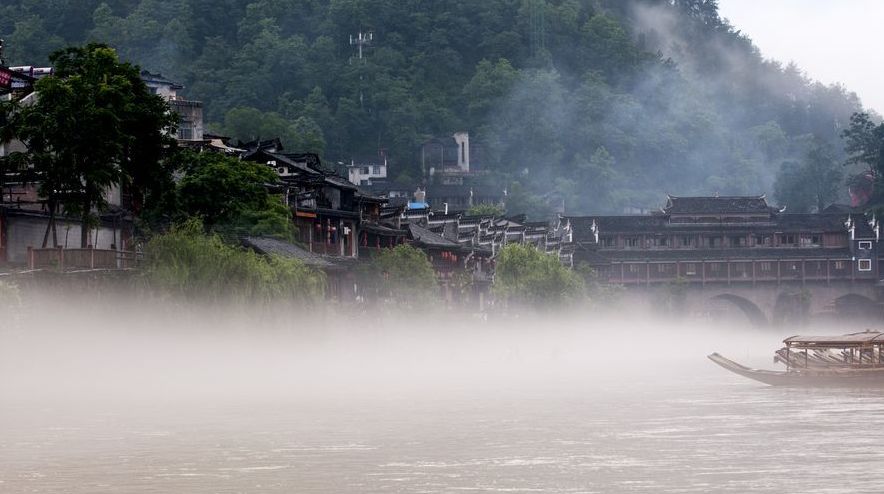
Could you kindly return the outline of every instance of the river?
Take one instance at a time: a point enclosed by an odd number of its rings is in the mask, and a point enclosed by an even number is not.
[[[597,351],[578,345],[562,347],[560,340],[550,352],[527,353],[533,344],[508,349],[476,366],[474,356],[445,353],[445,364],[427,371],[420,356],[370,364],[387,370],[368,373],[369,363],[347,366],[348,357],[330,359],[327,353],[292,370],[282,364],[285,347],[261,357],[261,372],[251,372],[257,361],[237,359],[237,345],[206,353],[223,357],[205,372],[176,370],[148,383],[135,374],[125,394],[100,372],[122,367],[119,361],[107,361],[90,371],[88,380],[70,381],[48,391],[30,388],[50,381],[18,379],[4,367],[6,385],[0,415],[0,493],[240,493],[446,493],[457,492],[584,493],[789,492],[816,493],[882,492],[884,483],[884,392],[772,388],[729,374],[705,359],[704,353],[688,344],[671,360],[625,354],[596,366],[566,365]],[[721,339],[721,345],[754,364],[765,365],[780,336],[755,334],[750,338]],[[42,359],[17,352],[16,363],[24,374],[59,361],[59,351]],[[52,382],[73,371],[59,362]],[[147,368],[153,376],[159,366],[174,366],[175,358]],[[375,346],[390,348],[388,340]]]

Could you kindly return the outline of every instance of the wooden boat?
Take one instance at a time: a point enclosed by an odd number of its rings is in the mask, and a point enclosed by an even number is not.
[[[786,364],[786,371],[763,370],[747,367],[724,357],[717,353],[710,354],[708,358],[722,367],[739,375],[773,386],[830,386],[853,387],[884,387],[884,332],[868,331],[837,336],[792,336],[782,341],[786,346],[775,353],[774,362]]]

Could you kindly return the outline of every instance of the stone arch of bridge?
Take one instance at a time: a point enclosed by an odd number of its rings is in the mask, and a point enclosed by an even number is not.
[[[738,308],[747,318],[752,324],[758,327],[764,327],[769,325],[769,321],[764,312],[759,306],[747,298],[737,295],[729,293],[724,293],[713,296],[708,300],[715,301],[726,302]]]
[[[861,294],[853,293],[849,293],[836,298],[833,302],[835,311],[838,316],[865,319],[871,319],[881,314],[881,309],[878,303],[869,297]]]

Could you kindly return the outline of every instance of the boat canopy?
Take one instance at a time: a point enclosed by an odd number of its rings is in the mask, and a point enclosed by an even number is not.
[[[782,341],[789,347],[820,347],[841,348],[884,344],[884,332],[867,330],[866,331],[834,336],[804,336],[798,335],[787,338]]]

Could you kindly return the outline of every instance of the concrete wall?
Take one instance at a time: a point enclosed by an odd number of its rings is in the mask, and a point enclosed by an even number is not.
[[[46,218],[23,216],[7,216],[6,234],[7,262],[21,264],[27,263],[27,247],[41,247],[47,223]],[[80,248],[80,224],[59,220],[56,227],[59,245],[65,248]],[[110,249],[115,242],[113,228],[101,227],[91,233],[91,241],[95,248]],[[121,242],[120,237],[121,231],[116,230],[116,245],[119,249]],[[50,232],[49,243],[51,247],[52,239]]]
[[[180,115],[178,138],[182,140],[202,140],[204,135],[203,116],[203,108],[201,102],[181,100],[172,100],[169,103],[173,111]],[[182,128],[188,127],[192,130],[190,135],[182,135]]]
[[[453,135],[453,137],[459,148],[458,153],[458,167],[465,172],[470,172],[470,155],[469,134],[466,132],[458,132]]]

